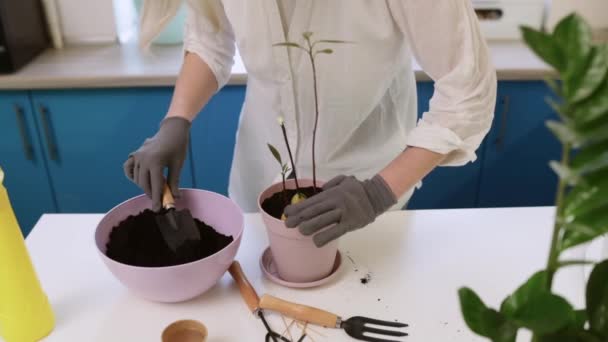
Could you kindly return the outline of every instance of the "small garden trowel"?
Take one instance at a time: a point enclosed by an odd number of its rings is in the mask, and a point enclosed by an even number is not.
[[[168,185],[166,183],[164,186],[162,202],[163,209],[156,216],[156,221],[166,243],[171,250],[175,253],[187,240],[194,240],[196,241],[201,239],[199,231],[193,217],[188,209],[178,210],[175,209],[175,200]]]

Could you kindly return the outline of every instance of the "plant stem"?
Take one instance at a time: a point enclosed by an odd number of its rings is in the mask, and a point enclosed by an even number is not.
[[[308,52],[311,63],[313,76],[314,95],[315,109],[315,118],[313,130],[312,150],[313,184],[314,193],[316,194],[316,161],[315,156],[316,138],[316,134],[318,122],[319,113],[318,98],[317,81],[315,60],[314,57],[311,44],[309,39],[307,39],[308,44],[309,48]]]
[[[283,172],[282,175],[282,182],[283,190],[282,192],[285,204],[287,205],[288,204],[288,200],[286,190],[286,181],[285,172]]]
[[[556,218],[555,220],[549,256],[547,264],[547,277],[546,290],[551,291],[554,275],[558,268],[558,262],[560,251],[558,247],[560,233],[561,231],[563,208],[563,201],[565,194],[567,184],[566,180],[560,178],[557,191],[556,206]],[[571,149],[570,144],[564,144],[562,147],[562,155],[561,162],[562,166],[567,167],[569,163]]]
[[[552,287],[554,275],[560,266],[559,259],[560,254],[559,239],[561,231],[563,208],[563,201],[567,185],[567,180],[560,178],[558,185],[556,199],[556,213],[552,237],[549,256],[546,269],[547,277],[547,282],[545,285],[546,290],[550,292]],[[561,166],[568,166],[571,148],[570,144],[563,144],[562,148]],[[539,341],[539,335],[534,334],[531,342],[535,342]]]
[[[292,154],[287,136],[286,129],[284,125],[285,124],[281,124],[281,127],[286,145],[291,164],[297,191],[298,193],[300,192],[300,188],[298,182],[297,174],[296,172],[296,168]]]
[[[567,260],[565,261],[559,261],[557,265],[557,268],[567,267],[570,266],[587,265],[591,265],[595,264],[595,262],[586,260]]]

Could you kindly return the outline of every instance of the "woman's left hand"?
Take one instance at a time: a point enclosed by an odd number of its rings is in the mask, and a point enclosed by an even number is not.
[[[317,247],[321,247],[347,233],[364,227],[374,221],[376,217],[383,213],[397,202],[397,198],[381,176],[377,175],[370,180],[360,181],[354,177],[342,175],[334,178],[324,185],[322,192],[299,203],[287,207],[284,212],[287,217],[286,226],[290,228],[298,227],[301,233],[305,235],[315,235],[313,239]],[[326,229],[329,225],[334,225]]]

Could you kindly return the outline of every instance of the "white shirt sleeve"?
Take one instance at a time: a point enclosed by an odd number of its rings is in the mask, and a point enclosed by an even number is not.
[[[187,16],[184,33],[184,50],[196,54],[209,66],[217,81],[218,85],[218,91],[228,82],[234,62],[235,49],[235,40],[233,31],[230,23],[225,13],[220,0],[188,0]]]
[[[413,53],[421,67],[435,83],[435,89],[428,112],[424,113],[417,126],[409,135],[407,144],[447,155],[442,165],[447,166],[463,165],[476,159],[475,152],[490,129],[495,107],[497,85],[496,72],[491,62],[486,43],[482,36],[476,16],[469,0],[387,0],[394,19],[408,41]]]

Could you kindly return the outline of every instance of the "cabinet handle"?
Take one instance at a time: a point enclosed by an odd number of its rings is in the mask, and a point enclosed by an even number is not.
[[[504,144],[507,128],[507,119],[508,113],[510,109],[510,95],[505,95],[502,100],[503,104],[503,110],[501,116],[501,122],[499,131],[498,136],[494,141],[496,148],[501,150],[504,148]]]
[[[40,116],[43,127],[46,142],[50,160],[55,161],[59,161],[58,153],[58,149],[55,141],[50,123],[49,112],[47,108],[43,105],[39,105]]]
[[[16,117],[23,146],[25,155],[27,160],[34,160],[34,149],[30,137],[28,130],[24,111],[22,107],[18,104],[14,104],[14,109]]]

